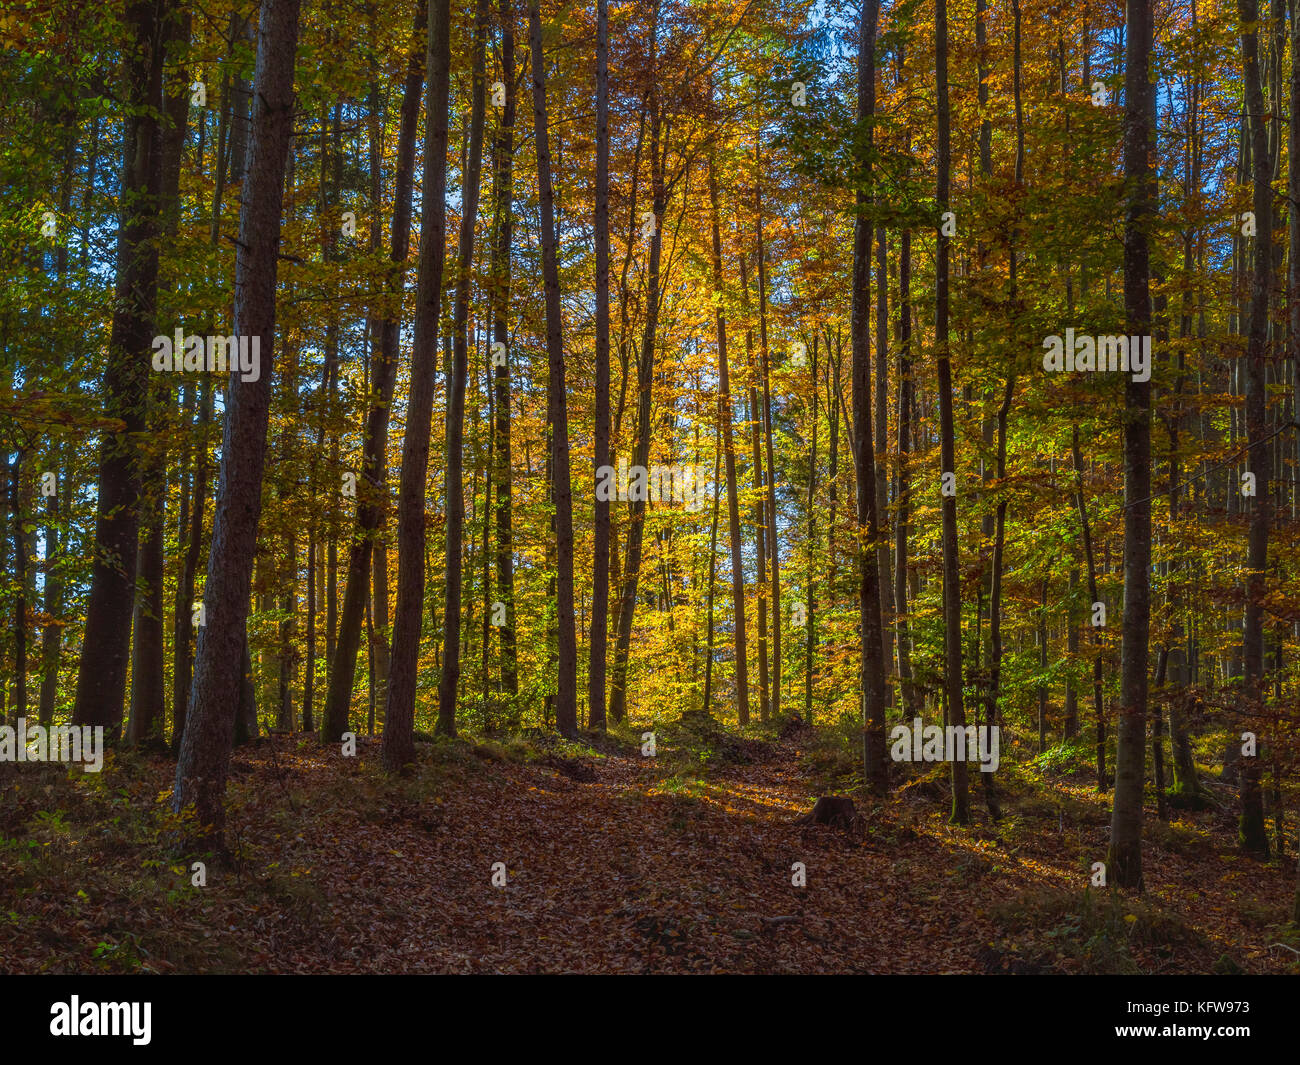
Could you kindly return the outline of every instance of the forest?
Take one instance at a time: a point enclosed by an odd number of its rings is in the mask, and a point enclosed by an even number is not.
[[[299,0],[4,0],[0,19],[0,973],[691,973],[1300,974],[1300,0]]]

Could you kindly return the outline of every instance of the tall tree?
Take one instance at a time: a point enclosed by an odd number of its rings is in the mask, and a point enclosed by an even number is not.
[[[557,729],[562,736],[577,736],[576,687],[576,627],[574,614],[573,527],[565,370],[563,348],[554,199],[549,143],[546,78],[539,0],[532,0],[529,11],[535,146],[537,158],[548,363],[548,414],[556,560],[556,616],[558,647],[555,711]]]
[[[597,472],[610,463],[609,266],[608,4],[606,0],[597,0],[596,79],[596,158],[594,218],[595,262],[595,416],[594,464]],[[610,500],[596,495],[594,520],[592,608],[588,682],[589,728],[606,728],[606,658],[609,596]]]
[[[873,795],[884,796],[888,789],[888,755],[885,739],[886,688],[879,574],[875,544],[881,533],[876,505],[875,474],[875,453],[872,441],[872,398],[869,385],[870,344],[870,293],[872,225],[867,213],[874,197],[861,183],[870,183],[870,156],[875,117],[875,55],[879,0],[864,0],[860,20],[857,105],[859,186],[855,195],[851,338],[853,429],[852,443],[857,484],[856,495],[859,624],[862,643],[860,676],[864,731],[864,760],[866,779]]]
[[[164,51],[163,43],[171,15],[172,0],[132,0],[125,14],[131,36],[123,57],[123,94],[127,108],[123,140],[123,160],[117,252],[117,277],[107,365],[102,382],[106,415],[121,422],[121,428],[103,431],[100,442],[93,561],[73,719],[75,724],[103,726],[116,736],[123,717],[136,571],[141,473],[138,439],[146,424],[150,344],[155,330],[159,253]]]
[[[398,505],[398,579],[390,676],[383,737],[384,767],[393,772],[414,761],[414,721],[417,666],[422,625],[425,582],[425,505],[439,313],[445,252],[447,155],[450,66],[450,0],[429,0],[428,16],[426,114],[419,268],[411,361],[411,376]]]
[[[1141,842],[1148,666],[1151,539],[1150,466],[1151,385],[1149,381],[1137,382],[1131,373],[1125,377],[1124,440],[1124,598],[1121,645],[1121,684],[1116,754],[1116,772],[1108,868],[1120,887],[1143,889]],[[1124,231],[1124,302],[1129,336],[1147,336],[1151,328],[1149,228],[1156,208],[1151,199],[1150,153],[1153,86],[1149,78],[1153,35],[1153,18],[1150,0],[1127,0],[1126,23],[1123,162],[1127,191]]]
[[[1270,494],[1271,454],[1267,417],[1266,362],[1268,357],[1269,309],[1272,296],[1272,172],[1259,58],[1259,0],[1238,0],[1241,25],[1245,100],[1249,133],[1255,231],[1253,268],[1251,272],[1246,352],[1245,417],[1248,446],[1248,469],[1255,477],[1255,496],[1249,500],[1249,524],[1243,635],[1243,686],[1248,712],[1256,716],[1262,711],[1264,654],[1263,637],[1263,602],[1272,506]],[[1269,848],[1260,787],[1259,755],[1243,757],[1240,769],[1240,840],[1244,849],[1267,857]]]
[[[772,606],[772,683],[771,710],[774,716],[779,716],[783,675],[781,631],[783,622],[780,588],[779,538],[777,529],[775,468],[770,377],[768,330],[767,275],[763,223],[761,134],[756,134],[755,153],[755,216],[760,348],[760,371],[762,386],[762,429],[765,446],[765,465],[766,471],[764,503],[766,518],[766,543],[769,559]]]
[[[714,158],[709,159],[709,186],[712,247],[712,285],[715,313],[719,390],[719,413],[727,492],[733,611],[736,704],[739,723],[743,726],[749,722],[748,665],[747,658],[744,577],[732,420],[733,412],[727,349],[726,317],[723,302],[722,256],[718,186]]]
[[[386,302],[379,327],[379,342],[371,370],[370,400],[362,444],[362,489],[357,502],[356,528],[349,552],[346,587],[334,657],[331,662],[324,718],[325,738],[335,743],[345,730],[355,679],[356,661],[367,591],[367,580],[377,538],[387,511],[386,458],[389,424],[398,359],[404,270],[409,248],[416,135],[424,76],[426,7],[419,0],[400,111],[388,276],[385,287]]]
[[[501,358],[494,358],[494,469],[497,593],[503,606],[504,622],[499,626],[502,682],[511,703],[511,724],[519,724],[518,675],[515,627],[512,501],[511,397],[507,317],[511,288],[511,251],[513,228],[513,137],[516,103],[516,82],[514,52],[513,0],[501,0],[499,8],[501,73],[505,98],[494,143],[494,189],[496,237],[493,252],[492,315],[494,344],[501,344]]]
[[[460,665],[463,531],[465,513],[463,466],[465,396],[468,378],[469,307],[480,184],[485,105],[484,58],[488,13],[487,0],[477,0],[472,63],[471,112],[467,153],[461,179],[461,221],[458,245],[457,283],[453,307],[453,366],[448,386],[445,479],[446,536],[445,541],[443,650],[439,689],[438,733],[451,736],[456,735],[456,710]]]
[[[137,565],[139,576],[132,628],[134,633],[128,742],[161,747],[165,720],[164,577],[164,550],[166,507],[166,454],[161,442],[169,437],[172,420],[169,382],[157,381],[150,391],[151,409],[149,416],[154,438],[143,457],[141,514],[144,533],[139,542]],[[189,106],[190,87],[185,54],[190,46],[191,14],[187,8],[172,11],[162,32],[164,60],[171,51],[171,67],[163,79],[164,124],[160,134],[160,231],[164,241],[174,240],[180,224],[179,188]],[[170,296],[176,286],[172,277],[161,279],[158,289]]]
[[[634,465],[643,470],[648,468],[650,450],[652,390],[656,341],[660,310],[660,275],[666,195],[661,151],[662,121],[658,75],[659,0],[651,0],[648,81],[646,88],[650,130],[651,197],[653,228],[651,233],[645,297],[646,317],[636,369],[638,425]],[[644,491],[629,501],[629,524],[624,560],[624,574],[617,626],[614,670],[611,687],[610,716],[617,723],[625,717],[628,659],[642,551],[647,503]]]
[[[240,213],[239,242],[236,252],[234,326],[236,335],[260,340],[257,380],[244,380],[234,372],[227,383],[220,488],[216,503],[204,601],[207,623],[200,632],[191,700],[177,766],[174,807],[178,813],[192,806],[198,823],[193,841],[220,843],[225,814],[222,804],[237,711],[230,698],[247,675],[246,623],[259,519],[275,346],[276,284],[285,170],[293,124],[293,75],[299,30],[299,0],[263,0],[260,10],[249,157]]]
[[[945,674],[944,688],[950,724],[961,729],[966,723],[963,696],[960,584],[957,530],[955,448],[952,384],[949,347],[949,280],[951,248],[949,205],[951,176],[950,115],[948,84],[948,37],[946,0],[935,0],[935,36],[937,103],[937,201],[939,210],[945,214],[937,234],[937,256],[935,270],[935,337],[940,416],[941,472],[944,480],[953,479],[942,493],[943,598]],[[953,823],[966,824],[970,818],[967,763],[959,758],[952,761]]]

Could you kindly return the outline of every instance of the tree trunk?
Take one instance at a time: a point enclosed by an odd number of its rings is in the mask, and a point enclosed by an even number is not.
[[[713,499],[711,527],[709,545],[709,564],[706,597],[707,634],[706,643],[706,668],[704,690],[700,706],[705,714],[710,714],[712,704],[714,628],[714,599],[716,575],[716,556],[718,524],[721,494],[718,490],[719,475],[721,471],[721,425],[715,437],[715,459],[713,479]]]
[[[461,652],[462,547],[465,512],[463,473],[464,413],[468,373],[468,314],[480,186],[485,103],[484,56],[488,11],[487,0],[477,0],[471,77],[472,81],[468,153],[461,180],[461,221],[458,245],[457,280],[453,313],[453,370],[448,382],[446,423],[445,500],[446,535],[445,540],[443,654],[439,686],[438,734],[452,736],[456,735],[456,712]]]
[[[554,197],[549,146],[545,72],[539,0],[532,0],[529,11],[535,138],[537,157],[548,358],[548,420],[551,437],[551,457],[557,574],[556,595],[556,617],[558,629],[557,685],[555,706],[557,731],[565,737],[577,736],[576,691],[576,639],[574,609],[573,535],[569,436],[557,252],[557,234],[554,217]]]
[[[1265,362],[1268,356],[1269,307],[1272,279],[1272,189],[1259,61],[1258,0],[1239,0],[1246,102],[1250,139],[1256,232],[1250,292],[1246,355],[1245,416],[1248,445],[1248,468],[1256,478],[1254,498],[1248,501],[1249,525],[1243,637],[1243,692],[1250,724],[1261,713],[1263,693],[1263,601],[1272,505],[1270,495],[1270,447],[1268,436]],[[1269,848],[1260,787],[1259,755],[1243,758],[1241,766],[1239,838],[1242,846],[1248,851],[1267,857]]]
[[[771,712],[774,717],[779,717],[783,680],[781,631],[783,618],[780,590],[779,542],[776,515],[776,495],[769,350],[767,324],[767,284],[761,191],[761,153],[756,139],[755,154],[755,197],[758,285],[759,326],[762,386],[762,428],[765,445],[765,492],[762,498],[766,509],[766,544],[768,553],[771,585],[771,626],[772,646],[771,669]]]
[[[722,254],[717,181],[714,160],[710,156],[709,167],[710,214],[712,237],[712,264],[716,327],[719,386],[719,413],[728,505],[731,581],[732,587],[736,702],[739,725],[744,726],[749,722],[749,700],[744,577],[732,420],[733,411],[727,350],[726,320],[722,302]]]
[[[73,720],[76,725],[102,726],[116,739],[122,723],[135,586],[141,470],[138,440],[146,425],[149,352],[155,329],[159,251],[159,202],[160,198],[163,35],[171,7],[170,0],[133,0],[125,14],[133,42],[124,51],[124,89],[128,107],[123,140],[122,212],[117,246],[117,280],[107,366],[102,383],[105,416],[122,421],[121,431],[105,431],[101,437],[93,559]]]
[[[888,756],[885,733],[886,693],[879,573],[875,546],[880,535],[875,486],[875,452],[872,442],[871,397],[869,392],[871,224],[864,212],[873,199],[870,189],[859,188],[854,196],[859,212],[855,218],[851,324],[851,349],[853,424],[852,444],[856,477],[856,552],[858,563],[858,600],[862,646],[860,677],[864,733],[864,763],[866,780],[873,795],[883,797],[888,791]],[[860,18],[857,107],[858,141],[866,140],[868,147],[874,139],[875,87],[875,54],[879,9],[878,0],[864,0]],[[859,160],[869,168],[869,161]]]
[[[962,685],[960,574],[957,534],[956,493],[942,496],[943,600],[944,605],[945,689],[949,723],[960,728],[966,724]],[[949,287],[950,239],[941,227],[937,235],[936,288],[936,333],[942,472],[955,476],[954,431],[949,353]],[[936,0],[935,21],[937,101],[937,200],[940,211],[948,211],[950,188],[950,115],[948,97],[948,37],[946,0]],[[965,761],[952,761],[953,824],[969,823],[968,769]]]
[[[421,2],[416,16],[400,113],[386,301],[380,327],[380,340],[372,371],[370,403],[364,428],[361,488],[357,503],[356,528],[349,550],[346,589],[330,671],[323,719],[324,739],[337,743],[345,730],[355,681],[356,663],[372,558],[377,568],[383,557],[374,553],[375,542],[383,526],[387,510],[386,459],[390,416],[398,358],[404,269],[408,256],[416,135],[424,73],[423,39],[427,12]]]
[[[499,627],[502,683],[510,700],[510,725],[518,727],[519,718],[513,572],[511,410],[509,352],[494,368],[495,407],[494,448],[496,467],[494,472],[497,588],[504,610],[504,623]],[[492,303],[494,341],[506,347],[509,335],[507,320],[511,282],[511,247],[513,227],[513,130],[515,118],[515,75],[512,0],[501,0],[499,11],[501,26],[501,74],[505,90],[505,103],[495,143],[494,191],[496,216],[496,242],[494,248]]]
[[[805,619],[804,722],[811,725],[812,714],[815,644],[815,587],[813,577],[816,539],[815,498],[817,479],[818,392],[817,385],[818,350],[818,334],[814,332],[810,371],[811,431],[807,505],[805,595],[806,615]]]
[[[195,582],[202,551],[204,517],[207,503],[209,466],[206,434],[212,419],[211,378],[205,375],[199,384],[197,444],[194,450],[195,460],[194,483],[183,565],[178,585],[175,606],[173,689],[173,726],[171,745],[172,753],[179,753],[184,731],[192,684]]]
[[[229,694],[240,688],[243,656],[247,653],[246,622],[260,511],[273,362],[276,308],[276,281],[285,168],[293,127],[293,73],[298,37],[299,0],[264,0],[260,11],[250,157],[242,198],[236,265],[234,328],[237,336],[261,339],[258,379],[249,382],[232,373],[227,388],[220,491],[216,503],[204,603],[207,623],[200,634],[193,687],[177,768],[174,809],[178,813],[193,805],[198,829],[191,843],[220,845],[225,813],[222,804],[235,723]]]
[[[596,175],[594,220],[596,268],[594,465],[598,471],[610,464],[609,272],[609,144],[608,119],[608,0],[597,0],[596,83]],[[588,687],[589,728],[603,730],[606,726],[606,659],[609,593],[610,504],[596,495],[594,521],[592,609]]]
[[[768,722],[770,714],[769,643],[767,597],[768,588],[767,573],[767,530],[764,496],[766,489],[763,454],[761,448],[761,424],[756,387],[751,383],[748,389],[747,420],[749,425],[755,502],[754,507],[754,522],[756,538],[757,578],[757,614],[759,693],[759,716],[761,722]],[[746,330],[746,363],[752,379],[752,330]],[[747,291],[747,279],[743,256],[740,263],[742,290]]]
[[[59,485],[64,448],[57,440],[53,446],[55,482],[53,494],[47,496],[44,553],[44,610],[47,620],[42,629],[42,646],[41,661],[42,679],[39,694],[39,722],[47,728],[53,721],[59,677],[63,604],[63,578],[61,570],[59,493],[67,484]]]
[[[1134,382],[1129,375],[1125,380],[1124,440],[1125,486],[1124,599],[1121,647],[1121,687],[1109,867],[1116,883],[1127,888],[1143,889],[1141,842],[1148,668],[1151,533],[1150,516],[1150,381]],[[1149,69],[1153,36],[1150,0],[1128,0],[1125,69],[1124,168],[1128,188],[1124,235],[1124,288],[1128,335],[1148,336],[1151,324],[1149,242],[1147,229],[1154,207],[1150,198],[1151,111]]]
[[[139,580],[134,608],[131,701],[127,735],[128,743],[162,748],[165,718],[164,581],[164,543],[166,500],[166,452],[154,447],[142,461],[141,515],[144,533],[139,542],[137,565]],[[160,133],[160,231],[165,242],[175,239],[180,217],[179,187],[189,105],[189,81],[186,63],[182,60],[167,80],[163,97],[166,124]],[[170,414],[172,387],[165,377],[152,382],[151,430],[163,437],[171,433],[173,423]],[[164,55],[179,46],[183,55],[189,51],[191,16],[187,10],[172,13],[162,31]],[[159,294],[170,294],[174,287],[171,277],[159,284]]]
[[[398,508],[398,581],[388,695],[384,725],[383,758],[385,768],[393,772],[414,761],[414,709],[425,583],[425,505],[439,311],[445,250],[446,206],[446,170],[450,68],[450,0],[430,0],[428,21],[426,115],[419,271],[412,353],[411,379]]]
[[[648,470],[651,429],[651,411],[654,359],[659,312],[662,238],[666,200],[660,152],[661,118],[658,87],[656,83],[659,3],[655,0],[651,9],[649,87],[647,92],[651,133],[650,152],[654,230],[651,236],[647,276],[646,319],[637,366],[638,405],[638,432],[634,465]],[[626,715],[626,688],[629,650],[643,544],[646,498],[630,500],[628,529],[623,568],[623,582],[616,633],[615,661],[611,687],[610,718],[620,723]]]
[[[888,519],[888,492],[890,480],[888,466],[888,284],[887,267],[888,253],[885,226],[877,226],[876,233],[876,359],[873,369],[874,408],[875,486],[876,512],[883,532],[876,545],[882,615],[882,633],[883,655],[887,679],[886,690],[886,706],[893,704],[893,688],[888,679],[894,670],[894,635],[895,613],[890,551],[891,541]]]

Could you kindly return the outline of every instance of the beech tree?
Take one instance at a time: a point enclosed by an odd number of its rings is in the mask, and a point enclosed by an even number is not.
[[[1141,842],[1148,670],[1151,534],[1150,479],[1150,381],[1133,381],[1131,375],[1125,380],[1124,445],[1124,599],[1115,785],[1108,870],[1120,886],[1141,889],[1143,884]],[[1129,335],[1147,335],[1151,324],[1149,222],[1152,213],[1150,168],[1152,87],[1149,77],[1153,27],[1150,0],[1131,0],[1127,10],[1123,160],[1128,192],[1124,227],[1124,300]]]

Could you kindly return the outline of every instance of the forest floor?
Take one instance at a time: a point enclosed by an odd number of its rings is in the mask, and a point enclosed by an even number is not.
[[[362,738],[353,759],[307,735],[274,735],[236,751],[230,780],[228,834],[232,860],[206,862],[206,886],[193,886],[191,867],[167,849],[178,825],[168,811],[174,764],[164,757],[114,751],[99,775],[39,764],[10,765],[0,783],[0,972],[298,972],[1161,973],[1300,972],[1300,937],[1287,924],[1295,882],[1295,856],[1261,863],[1238,852],[1232,791],[1211,781],[1218,807],[1160,824],[1149,808],[1144,834],[1145,897],[1087,888],[1090,866],[1106,857],[1110,795],[1100,795],[1079,763],[1005,762],[997,775],[1004,817],[993,824],[984,809],[978,771],[972,771],[973,826],[951,827],[946,779],[938,770],[903,778],[883,805],[855,796],[864,819],[856,831],[795,823],[820,794],[855,792],[852,737],[796,730],[762,739],[660,723],[654,757],[641,756],[639,726],[581,745],[536,732],[500,740],[420,742],[418,768],[394,780],[380,769],[380,741]],[[807,887],[792,886],[794,863],[804,863]],[[505,887],[491,883],[497,862],[505,863]]]

